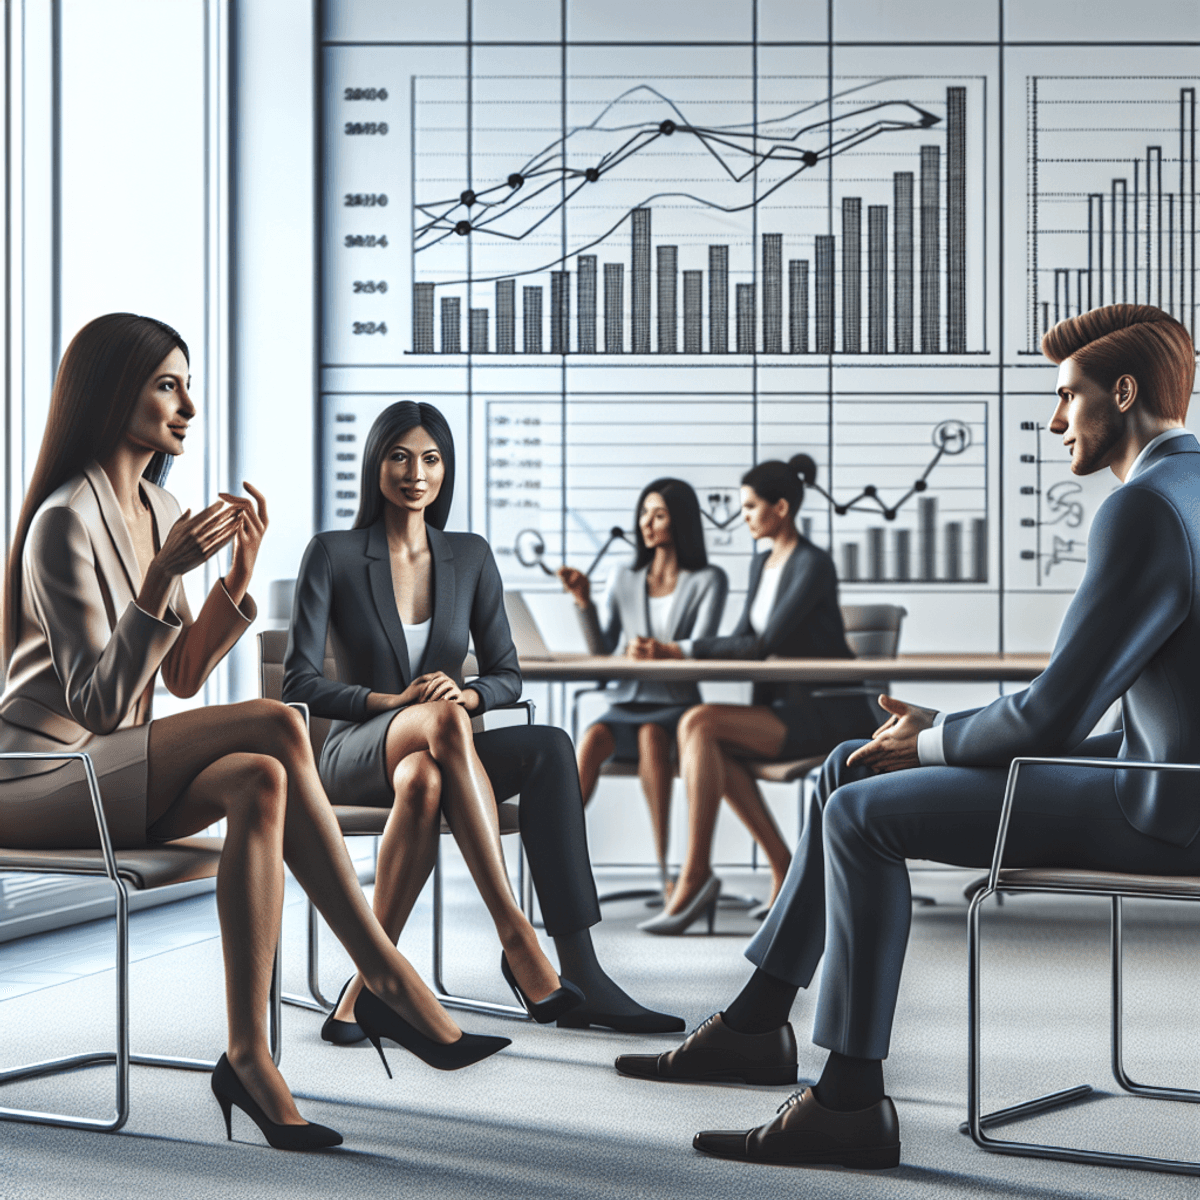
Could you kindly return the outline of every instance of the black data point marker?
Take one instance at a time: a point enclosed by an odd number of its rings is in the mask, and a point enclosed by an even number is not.
[[[585,177],[588,182],[597,182],[600,178],[600,171],[594,167],[588,167],[585,172]]]
[[[466,206],[472,206],[477,200],[476,194],[472,189],[467,189],[462,192],[460,196],[460,203]]]
[[[918,493],[923,492],[927,489],[927,483],[923,480],[914,481],[913,490]]]
[[[848,511],[848,507],[841,505],[836,505],[835,510],[836,514],[840,516],[846,515]]]
[[[525,181],[523,176],[517,172],[509,175],[507,182],[509,186],[515,189],[521,187]]]
[[[896,519],[897,513],[895,509],[886,509],[883,514],[885,521],[893,521]]]
[[[677,126],[675,122],[669,119],[662,122],[659,127],[659,132],[664,135],[669,136],[676,132]]]
[[[863,495],[867,497],[875,497],[877,494],[877,488],[873,485],[868,485],[863,488]]]
[[[817,153],[812,151],[805,151],[802,155],[802,161],[809,167],[817,165],[819,158]]]
[[[457,222],[454,228],[456,233],[461,236],[465,236],[471,232],[472,226],[470,222],[466,220],[462,220]]]

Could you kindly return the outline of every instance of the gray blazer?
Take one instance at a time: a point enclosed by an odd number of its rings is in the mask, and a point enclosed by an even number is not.
[[[649,564],[639,569],[625,564],[616,570],[608,590],[604,624],[602,628],[594,603],[577,611],[590,652],[597,655],[614,653],[621,642],[641,636],[651,636],[646,580]],[[694,571],[683,570],[679,572],[670,613],[668,641],[715,635],[721,619],[728,590],[728,578],[721,568],[710,565]],[[626,680],[607,690],[612,703],[632,702],[690,706],[701,703],[699,688],[693,683],[669,683]]]
[[[1123,735],[1120,757],[1147,761],[1193,763],[1200,761],[1200,446],[1194,436],[1179,436],[1155,447],[1136,476],[1107,497],[1096,512],[1090,532],[1086,573],[1065,615],[1047,668],[1026,690],[1000,699],[982,709],[949,714],[944,721],[943,752],[949,765],[1007,767],[1014,756],[1060,756],[1082,743],[1112,701],[1121,698]],[[1200,797],[1192,777],[1143,771],[1115,772],[1110,780],[1098,772],[1097,787],[1113,787],[1125,817],[1140,832],[1172,844],[1188,846],[1200,831]]]
[[[770,657],[844,658],[854,657],[845,640],[843,620],[838,602],[837,571],[829,554],[801,536],[800,541],[783,566],[780,581],[765,630],[756,635],[751,625],[750,614],[769,552],[758,553],[751,561],[745,607],[737,625],[729,636],[697,638],[691,646],[694,658],[763,659]],[[751,703],[764,706],[776,703],[806,703],[812,689],[809,684],[797,683],[755,683]]]
[[[0,700],[0,751],[55,752],[85,750],[91,738],[149,722],[156,673],[175,696],[191,697],[256,616],[254,600],[246,593],[240,609],[218,581],[193,621],[181,578],[173,586],[163,619],[156,618],[136,605],[143,577],[132,540],[108,476],[95,461],[48,496],[32,520],[22,559],[22,611],[19,635]],[[140,485],[150,507],[157,545],[161,545],[181,512],[175,496],[144,479]],[[28,759],[0,764],[0,779],[11,779],[53,771],[64,764]]]
[[[471,684],[482,700],[477,714],[519,699],[522,679],[504,608],[500,575],[487,542],[475,534],[426,528],[433,562],[433,614],[429,640],[421,662],[411,665],[394,594],[386,533],[381,519],[368,529],[322,532],[309,541],[298,575],[284,668],[283,697],[286,702],[306,702],[313,715],[335,719],[329,735],[335,739],[341,727],[367,720],[366,702],[369,692],[399,694],[419,674],[440,670],[461,684],[469,637],[473,638],[480,677]],[[327,635],[337,664],[337,679],[328,679],[322,672]]]

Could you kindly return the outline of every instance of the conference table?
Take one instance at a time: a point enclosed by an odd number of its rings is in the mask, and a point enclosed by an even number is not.
[[[841,659],[776,658],[765,660],[669,659],[636,660],[628,657],[561,654],[548,658],[520,658],[520,667],[524,681],[549,683],[606,682],[630,679],[669,682],[804,682],[829,685],[855,685],[883,679],[893,682],[1029,682],[1043,671],[1049,659],[1049,654],[906,654],[893,657]]]

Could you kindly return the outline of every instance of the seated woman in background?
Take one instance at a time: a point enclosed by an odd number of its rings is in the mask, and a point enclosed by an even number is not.
[[[649,933],[678,934],[715,906],[721,887],[711,868],[711,850],[720,800],[726,798],[766,855],[773,877],[772,902],[790,865],[790,853],[743,759],[789,760],[825,752],[849,737],[869,737],[879,722],[866,697],[858,692],[814,698],[809,684],[791,683],[755,683],[751,705],[703,704],[689,710],[680,721],[678,731],[680,770],[689,800],[689,838],[679,879],[662,914],[638,926]],[[807,483],[816,480],[816,465],[803,453],[785,463],[775,460],[760,463],[742,476],[741,508],[752,538],[772,540],[772,550],[757,554],[751,562],[744,611],[732,634],[665,643],[656,639],[639,646],[638,653],[648,657],[743,658],[764,659],[768,657],[850,658],[839,605],[837,573],[831,557],[798,532],[795,524]]]
[[[589,649],[594,654],[614,654],[623,638],[626,652],[632,655],[651,638],[663,643],[681,639],[710,637],[717,632],[729,586],[724,570],[708,564],[699,503],[692,487],[681,479],[661,478],[644,488],[635,510],[636,553],[633,565],[623,565],[614,572],[607,593],[603,628],[590,595],[590,581],[582,571],[565,566],[558,572],[565,588],[574,596]],[[665,895],[668,890],[666,865],[671,796],[674,779],[672,754],[675,729],[684,711],[702,702],[697,684],[629,680],[609,689],[610,708],[586,730],[578,748],[579,775],[585,804],[592,798],[602,763],[607,759],[636,764],[649,808]]]
[[[320,532],[309,542],[297,580],[283,685],[284,700],[305,702],[314,715],[334,719],[319,762],[320,775],[334,803],[391,808],[377,862],[373,910],[390,938],[396,941],[435,863],[443,812],[491,916],[502,947],[501,971],[534,1020],[581,1028],[593,1024],[628,1032],[682,1030],[683,1020],[644,1009],[623,992],[597,963],[588,928],[601,919],[588,854],[579,785],[570,738],[556,727],[517,725],[473,734],[470,717],[519,699],[522,680],[504,609],[501,578],[486,540],[468,532],[443,533],[453,498],[455,462],[451,430],[434,406],[402,400],[384,409],[367,434],[360,477],[360,507],[352,530]],[[500,841],[496,801],[520,792],[520,832],[544,917],[566,979],[559,978],[512,893]],[[321,1036],[342,1045],[361,1039],[356,1001],[364,980],[358,975],[349,980]],[[480,675],[466,687],[461,673],[471,638]],[[337,679],[323,676],[327,636],[338,664]]]
[[[39,455],[13,538],[4,583],[4,650],[9,667],[0,706],[0,752],[87,753],[93,763],[112,846],[121,849],[187,837],[224,818],[227,826],[215,889],[225,969],[228,1046],[210,1080],[231,1137],[232,1107],[242,1108],[277,1149],[320,1149],[343,1141],[334,1130],[304,1121],[270,1053],[265,1021],[283,903],[285,861],[366,979],[363,1021],[443,1070],[466,1066],[508,1045],[508,1039],[463,1034],[381,929],[367,905],[324,791],[299,714],[268,699],[203,707],[152,720],[156,678],[178,697],[192,697],[254,619],[257,609],[247,590],[267,523],[266,500],[247,484],[253,500],[228,495],[193,516],[160,486],[170,461],[180,454],[193,416],[188,348],[176,331],[151,318],[116,312],[91,321],[71,340],[58,369]],[[89,790],[77,763],[9,760],[0,773],[0,825],[5,846],[20,848],[94,848],[100,843]],[[193,621],[182,582],[184,576],[232,543],[230,564]]]

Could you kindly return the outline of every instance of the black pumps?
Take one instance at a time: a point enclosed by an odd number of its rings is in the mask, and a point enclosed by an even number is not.
[[[337,1019],[335,1015],[348,988],[354,977],[352,976],[343,986],[332,1009],[321,1027],[320,1036],[325,1042],[335,1045],[353,1045],[365,1039],[365,1035],[358,1023]]]
[[[458,1040],[448,1044],[436,1042],[420,1032],[364,986],[355,1003],[354,1016],[364,1035],[377,1050],[390,1079],[392,1075],[381,1045],[381,1038],[385,1037],[397,1043],[434,1068],[447,1071],[463,1068],[483,1059],[511,1044],[511,1039],[495,1036],[476,1035],[463,1032]]]
[[[506,955],[502,951],[501,962],[501,972],[518,1000],[532,1019],[539,1024],[548,1024],[585,1002],[585,995],[578,987],[569,981],[560,978],[560,987],[538,1002],[530,1001],[519,985],[508,963]]]
[[[300,1125],[278,1124],[269,1120],[241,1083],[224,1052],[217,1063],[211,1078],[211,1088],[224,1114],[228,1139],[232,1140],[232,1107],[236,1105],[252,1119],[273,1148],[285,1150],[310,1150],[330,1148],[342,1144],[343,1137],[333,1129],[314,1123]]]

